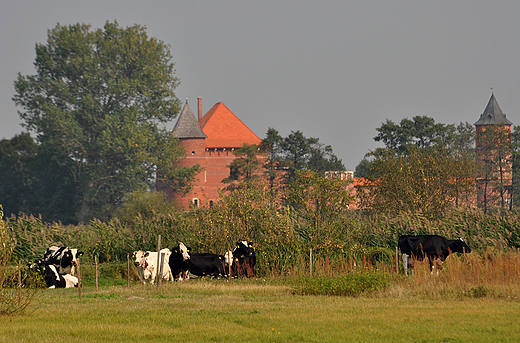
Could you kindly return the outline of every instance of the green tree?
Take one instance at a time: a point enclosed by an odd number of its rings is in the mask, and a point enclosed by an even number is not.
[[[464,150],[473,149],[475,138],[474,130],[473,126],[468,123],[458,123],[460,125],[436,123],[434,119],[426,116],[416,116],[411,119],[406,118],[402,119],[399,125],[388,119],[377,129],[378,133],[374,140],[377,142],[382,142],[386,147],[405,154],[409,146],[415,146],[419,148],[425,148],[439,145],[447,148],[450,150]]]
[[[385,213],[396,214],[404,211],[419,212],[429,217],[440,215],[450,206],[458,205],[469,199],[474,189],[475,165],[473,157],[467,154],[455,155],[442,146],[438,146],[420,149],[411,145],[406,155],[401,154],[393,149],[378,149],[368,155],[373,158],[370,171],[365,182],[357,187],[358,200],[361,207]]]
[[[186,183],[197,169],[188,170],[173,167],[172,163],[184,153],[163,125],[177,116],[180,106],[174,92],[180,81],[176,78],[169,47],[159,40],[147,36],[145,28],[138,25],[122,28],[116,23],[107,22],[103,29],[91,30],[90,25],[80,24],[65,26],[58,25],[49,31],[46,44],[36,44],[36,74],[25,76],[19,73],[15,85],[14,102],[23,109],[19,113],[27,130],[34,132],[40,147],[40,156],[59,170],[66,184],[65,190],[58,181],[54,190],[73,204],[75,217],[81,224],[93,217],[104,219],[120,204],[127,193],[149,187],[159,168],[165,180],[183,189],[190,186]],[[49,215],[46,220],[61,219]]]
[[[342,180],[333,178],[326,178],[313,171],[296,171],[296,175],[295,181],[289,184],[287,190],[287,196],[288,204],[292,207],[293,211],[299,218],[298,229],[299,235],[309,243],[309,248],[318,249],[325,249],[330,248],[333,243],[331,237],[334,233],[332,229],[334,222],[340,215],[354,200],[347,187],[351,181]]]
[[[479,142],[477,152],[480,161],[479,166],[478,176],[483,188],[481,191],[484,197],[484,211],[486,212],[489,206],[498,203],[500,208],[506,208],[509,192],[511,188],[512,170],[512,154],[511,133],[506,125],[488,125],[483,130],[479,138]]]
[[[266,135],[266,138],[261,141],[260,148],[266,154],[266,158],[264,166],[267,176],[269,180],[269,184],[271,192],[274,192],[276,188],[276,180],[278,176],[280,169],[281,171],[284,167],[283,163],[282,146],[283,139],[278,131],[273,128],[269,128]]]
[[[258,158],[260,151],[258,145],[244,143],[242,147],[233,151],[233,155],[237,157],[228,166],[231,172],[229,177],[222,180],[223,183],[229,184],[228,190],[230,190],[237,186],[236,181],[241,181],[246,183],[246,184],[252,180],[260,177],[262,173],[261,169],[262,167],[261,162]]]
[[[341,160],[334,155],[332,147],[321,143],[318,138],[306,138],[301,131],[291,132],[287,137],[282,138],[276,130],[269,128],[266,139],[262,142],[261,146],[268,154],[268,158],[266,166],[268,174],[273,179],[275,178],[277,169],[279,171],[283,170],[287,183],[294,181],[296,170],[311,170],[324,175],[325,171],[338,170],[346,170]]]
[[[34,179],[31,171],[31,167],[38,148],[32,137],[27,133],[22,133],[10,139],[4,139],[0,141],[0,197],[5,208],[5,214],[10,214],[29,213],[34,208],[35,202],[33,195]]]

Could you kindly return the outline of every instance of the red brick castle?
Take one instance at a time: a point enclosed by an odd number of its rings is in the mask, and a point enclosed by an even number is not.
[[[202,99],[198,97],[198,118],[196,118],[189,105],[187,100],[172,133],[179,140],[179,144],[186,149],[186,157],[177,163],[183,167],[199,164],[202,170],[196,177],[197,179],[191,192],[185,195],[173,193],[169,187],[163,183],[158,181],[156,190],[167,193],[169,199],[175,203],[178,208],[185,209],[193,207],[208,207],[219,198],[218,190],[227,186],[220,181],[231,175],[229,165],[235,158],[234,150],[242,147],[244,143],[257,145],[261,143],[261,139],[242,122],[227,106],[220,102],[216,104],[202,117]]]

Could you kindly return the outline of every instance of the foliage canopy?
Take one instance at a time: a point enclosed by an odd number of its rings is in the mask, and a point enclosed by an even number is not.
[[[23,109],[19,114],[27,130],[34,133],[39,147],[38,154],[42,164],[48,163],[41,173],[40,197],[53,199],[47,203],[50,207],[59,208],[66,203],[74,205],[64,207],[73,212],[73,217],[64,220],[84,222],[94,217],[105,218],[120,204],[127,193],[146,188],[155,177],[159,168],[161,177],[181,191],[187,186],[197,168],[189,169],[177,169],[173,164],[184,152],[163,125],[177,116],[180,106],[174,92],[179,83],[168,46],[159,40],[147,36],[145,27],[137,25],[125,28],[120,27],[117,22],[107,22],[103,29],[91,30],[90,25],[80,24],[65,26],[58,25],[49,31],[46,44],[36,44],[35,75],[17,75],[13,100]],[[63,214],[43,209],[49,220],[63,219]]]

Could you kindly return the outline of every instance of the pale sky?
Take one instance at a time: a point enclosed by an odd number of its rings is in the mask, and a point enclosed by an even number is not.
[[[188,97],[190,106],[196,112],[198,97],[202,97],[204,114],[217,102],[222,102],[263,140],[269,127],[277,129],[283,137],[298,129],[307,137],[315,137],[331,148],[348,169],[354,169],[366,153],[381,145],[373,140],[379,127],[388,119],[395,122],[418,115],[428,116],[443,124],[475,123],[484,110],[493,89],[500,107],[514,124],[520,123],[520,1],[369,1],[153,1],[20,1],[0,2],[0,138],[10,138],[23,131],[12,97],[17,73],[34,75],[35,43],[46,43],[47,30],[54,28],[58,22],[62,25],[81,23],[91,24],[93,28],[102,28],[106,21],[116,21],[123,27],[139,24],[147,27],[147,34],[169,44],[181,84],[175,92],[183,104]]]

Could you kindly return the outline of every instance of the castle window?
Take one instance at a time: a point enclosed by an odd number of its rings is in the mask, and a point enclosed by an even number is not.
[[[191,151],[193,152],[190,154],[195,155],[195,151]]]
[[[192,201],[193,207],[198,208],[200,207],[200,199],[196,198],[192,198]]]

